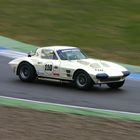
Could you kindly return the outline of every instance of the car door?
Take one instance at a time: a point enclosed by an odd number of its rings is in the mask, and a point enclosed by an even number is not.
[[[39,60],[38,61],[38,73],[39,73],[38,75],[40,76],[54,78],[60,78],[60,70],[59,65],[60,67],[60,62],[57,57],[54,51],[49,49],[50,50],[46,49],[42,49],[41,56]]]
[[[66,60],[62,60],[60,64],[60,75],[62,79],[68,80],[72,80],[74,69],[75,69],[72,61]]]

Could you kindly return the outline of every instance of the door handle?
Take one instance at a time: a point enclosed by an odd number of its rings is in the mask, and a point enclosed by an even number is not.
[[[38,62],[38,64],[42,64],[42,62]]]

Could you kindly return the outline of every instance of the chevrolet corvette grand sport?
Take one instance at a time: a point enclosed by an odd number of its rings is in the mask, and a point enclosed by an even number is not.
[[[111,62],[100,60],[89,58],[78,48],[77,47],[61,46],[51,46],[49,47],[45,47],[39,48],[33,53],[34,52],[29,53],[27,57],[18,58],[13,60],[9,62],[14,73],[19,76],[19,77],[22,81],[31,82],[38,78],[56,79],[59,80],[71,81],[77,88],[82,89],[87,89],[92,87],[93,85],[98,84],[106,84],[111,88],[115,89],[119,88],[123,85],[125,81],[125,77],[129,75],[130,73],[128,70],[121,66],[117,64]]]

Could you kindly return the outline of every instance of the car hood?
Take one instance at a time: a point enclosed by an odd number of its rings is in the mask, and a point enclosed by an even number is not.
[[[93,68],[109,68],[113,66],[113,65],[117,65],[117,64],[107,61],[95,59],[88,58],[88,59],[77,60],[77,63],[81,64],[85,66],[91,66]]]
[[[95,69],[93,70],[97,73],[106,73],[110,76],[116,76],[121,75],[119,76],[123,75],[122,71],[127,71],[124,67],[115,63],[108,61],[101,60],[88,58],[88,59],[77,60],[77,63],[82,65],[83,67],[87,67],[87,65],[89,69],[90,68]]]

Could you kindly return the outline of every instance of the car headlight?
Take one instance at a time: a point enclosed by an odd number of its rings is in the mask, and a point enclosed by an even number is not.
[[[109,76],[105,73],[99,73],[101,74],[97,74],[96,77],[98,79],[107,79]]]
[[[128,76],[129,74],[130,76],[130,72],[128,71],[122,71],[124,77]]]

